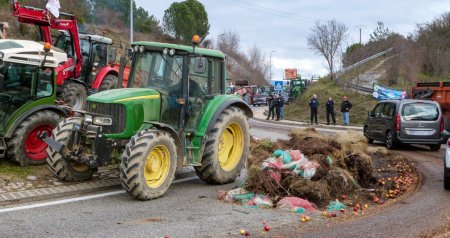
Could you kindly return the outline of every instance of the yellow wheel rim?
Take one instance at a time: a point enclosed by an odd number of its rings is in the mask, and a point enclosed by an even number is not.
[[[151,150],[146,159],[144,170],[144,174],[147,185],[152,188],[157,188],[161,186],[167,178],[169,173],[170,163],[170,156],[169,151],[167,147],[163,145],[158,145]]]
[[[221,135],[219,145],[219,162],[222,169],[226,171],[232,171],[238,165],[242,155],[243,151],[243,135],[242,128],[237,123],[233,123],[228,125]]]

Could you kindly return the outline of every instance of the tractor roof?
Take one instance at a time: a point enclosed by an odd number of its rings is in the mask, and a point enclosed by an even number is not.
[[[141,42],[135,42],[131,45],[135,46],[137,45],[146,47],[146,49],[158,50],[162,50],[165,48],[173,49],[190,53],[193,53],[193,47],[191,46],[174,44],[164,43],[139,41]],[[223,52],[216,50],[207,49],[198,47],[195,48],[195,53],[198,54],[205,56],[209,56],[223,59],[225,58],[225,54]]]
[[[26,64],[31,65],[35,65],[39,66],[44,58],[44,47],[43,43],[25,40],[14,40],[9,39],[5,40],[0,40],[0,52],[1,60],[10,62]],[[56,68],[60,64],[67,61],[67,57],[66,53],[57,48],[52,48],[48,54],[46,60],[45,66],[50,67]]]

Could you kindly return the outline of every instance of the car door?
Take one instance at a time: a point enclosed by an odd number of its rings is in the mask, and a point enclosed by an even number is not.
[[[377,135],[380,134],[376,131],[380,129],[378,129],[379,118],[383,104],[384,103],[381,103],[377,104],[368,116],[368,120],[367,127],[368,125],[369,136],[372,138],[376,138],[380,137]]]
[[[380,136],[383,137],[386,135],[386,131],[389,129],[391,130],[395,130],[395,103],[391,102],[385,102],[383,106],[381,113],[380,124],[379,123]]]

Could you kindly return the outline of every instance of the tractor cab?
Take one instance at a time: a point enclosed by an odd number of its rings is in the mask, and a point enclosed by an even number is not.
[[[89,85],[91,85],[95,79],[96,75],[100,69],[108,65],[108,63],[115,60],[115,49],[111,47],[112,43],[111,39],[103,36],[95,35],[83,34],[79,34],[80,38],[80,46],[82,58],[82,66],[81,75],[86,83]],[[73,39],[69,32],[64,30],[60,30],[59,33],[60,33],[56,40],[55,47],[60,49],[67,53],[67,57],[72,59],[76,55],[74,49],[72,39]]]
[[[205,49],[198,48],[192,53],[192,47],[188,46],[156,43],[144,43],[136,42],[134,49],[132,72],[128,82],[128,87],[141,88],[150,88],[159,92],[161,100],[161,111],[159,120],[177,129],[183,128],[186,131],[194,133],[199,122],[199,118],[201,113],[207,104],[217,95],[225,94],[225,75],[224,56],[222,52],[209,50],[207,55],[204,54]]]
[[[49,44],[44,52],[44,45],[36,42],[21,40],[0,40],[0,157],[4,156],[4,149],[2,152],[2,147],[5,137],[13,136],[16,127],[26,116],[30,111],[43,105],[55,105],[55,68],[61,63],[67,60],[66,54],[51,49]]]

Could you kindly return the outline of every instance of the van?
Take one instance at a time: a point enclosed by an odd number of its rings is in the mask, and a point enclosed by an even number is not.
[[[428,100],[405,99],[401,100],[387,100],[379,102],[369,113],[364,125],[364,135],[367,139],[368,143],[373,143],[374,140],[383,141],[388,149],[392,149],[401,144],[417,144],[428,145],[432,151],[436,151],[440,149],[444,128],[444,121],[441,108],[437,102]]]

